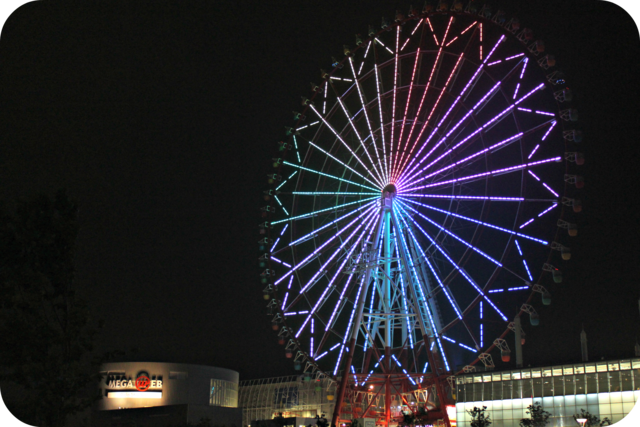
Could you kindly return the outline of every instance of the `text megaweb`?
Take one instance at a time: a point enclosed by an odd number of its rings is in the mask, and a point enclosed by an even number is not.
[[[163,383],[162,376],[150,376],[145,373],[140,373],[134,380],[131,376],[127,377],[126,375],[118,376],[109,376],[107,379],[107,388],[112,389],[134,389],[138,391],[146,391],[152,389],[162,389]]]

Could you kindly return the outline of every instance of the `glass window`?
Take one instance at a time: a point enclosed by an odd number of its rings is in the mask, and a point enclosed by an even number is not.
[[[632,372],[633,372],[634,390],[640,390],[640,369],[633,369]]]
[[[543,381],[541,377],[541,373],[539,372],[538,371],[538,376],[534,376],[537,374],[534,372],[531,374],[535,377],[532,379],[533,385],[533,396],[536,397],[542,397],[543,395]],[[524,395],[525,397],[528,395]]]
[[[631,361],[633,370],[634,369],[640,369],[640,359],[636,359]]]
[[[488,400],[493,400],[491,396],[492,396],[492,383],[490,382],[485,382],[487,383],[483,383],[484,387],[484,391],[483,400],[487,401]]]
[[[585,366],[585,372],[588,373],[592,373],[596,372],[595,364],[588,364],[586,365]]]
[[[492,399],[495,400],[499,400],[503,399],[503,395],[502,390],[503,383],[500,381],[496,381],[492,382]]]
[[[481,383],[482,381],[482,376],[480,375],[475,375],[473,378],[473,382],[476,383]]]
[[[565,394],[564,391],[564,377],[560,376],[556,377],[553,377],[553,392],[554,396],[562,396]]]
[[[511,373],[509,372],[506,372],[502,373],[502,379],[503,381],[510,380],[511,378]]]
[[[564,380],[564,394],[567,395],[571,395],[575,394],[574,379],[574,375],[569,375],[571,376],[566,376],[562,377]]]
[[[586,376],[586,384],[587,392],[588,394],[593,393],[598,393],[597,374],[595,373],[587,373]]]
[[[210,379],[210,392],[209,405],[214,406],[230,407],[237,408],[238,406],[238,387],[237,383],[216,379]],[[276,395],[276,402],[279,395]],[[289,391],[289,388],[284,389]],[[297,392],[296,394],[296,400],[297,398]]]
[[[564,366],[563,369],[563,374],[566,375],[573,375],[573,366]]]
[[[607,372],[607,363],[598,363],[597,366],[597,372]]]
[[[531,371],[531,377],[534,378],[540,378],[541,376],[541,370],[539,369],[535,369]]]
[[[578,395],[582,394],[586,394],[585,374],[574,375],[575,385],[575,394]]]
[[[631,361],[627,360],[625,361],[621,361],[620,364],[620,369],[623,370],[630,370],[631,368]]]
[[[554,367],[553,369],[552,367],[552,372],[553,376],[559,376],[563,375],[562,368],[560,367]]]
[[[617,392],[621,391],[621,384],[620,380],[621,372],[619,371],[610,371],[608,375],[609,379],[610,389],[611,392]]]
[[[609,392],[609,380],[608,382],[609,373],[607,372],[600,372],[597,374],[598,380],[598,384],[599,392],[602,393]]]
[[[553,396],[553,378],[549,377],[551,378],[543,378],[543,396],[548,397],[549,397]]]
[[[510,399],[512,398],[513,388],[513,383],[511,380],[507,380],[502,382],[503,392],[503,399]]]
[[[577,374],[584,374],[585,372],[585,367],[582,365],[575,366],[574,364],[574,373]]]
[[[516,380],[520,380],[521,378],[521,372],[515,372],[513,373],[512,374],[512,379]]]
[[[544,377],[548,377],[552,376],[552,371],[549,367],[548,369],[543,369],[542,372],[542,376]]]
[[[621,380],[621,390],[625,391],[629,391],[633,390],[632,371],[628,370],[625,370],[620,372]]]
[[[473,401],[479,401],[484,400],[483,395],[483,384],[481,383],[474,383],[473,386]]]
[[[619,368],[620,364],[617,362],[609,362],[608,365],[608,370],[611,371],[615,371],[619,370]]]
[[[522,395],[521,393],[522,398],[529,398],[533,395],[532,380],[530,379],[524,379],[526,380],[522,380]]]
[[[512,399],[518,399],[522,398],[522,394],[523,382],[522,380],[512,380]]]
[[[481,381],[486,382],[491,382],[491,375],[484,375],[482,376],[483,380]]]
[[[492,377],[492,381],[501,381],[501,374],[499,373],[493,373],[491,377]]]

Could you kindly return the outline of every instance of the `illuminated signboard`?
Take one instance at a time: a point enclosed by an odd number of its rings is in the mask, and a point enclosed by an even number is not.
[[[107,375],[106,382],[107,386],[106,395],[109,398],[147,398],[158,399],[162,397],[162,392],[156,390],[162,390],[163,384],[163,376],[150,376],[148,372],[144,371],[140,371],[134,378],[125,374],[113,374]]]

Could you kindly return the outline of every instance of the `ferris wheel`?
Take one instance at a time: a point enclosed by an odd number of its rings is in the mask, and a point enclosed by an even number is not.
[[[330,71],[321,71],[322,83],[312,85],[279,150],[265,195],[260,245],[261,279],[272,323],[296,369],[341,379],[334,422],[350,410],[349,418],[376,416],[388,423],[403,410],[415,412],[421,404],[442,407],[451,397],[451,385],[445,378],[479,363],[493,367],[492,352],[504,362],[510,362],[509,333],[524,334],[518,319],[527,313],[532,326],[539,324],[536,303],[550,304],[552,288],[562,281],[561,264],[572,256],[565,240],[578,233],[572,216],[581,210],[576,188],[582,188],[583,178],[574,172],[584,159],[577,149],[583,135],[574,127],[578,112],[570,106],[572,94],[541,41],[514,18],[454,1],[452,5],[410,12],[407,17],[397,12],[395,22],[383,22],[380,30],[369,27],[368,38],[357,36],[355,47],[344,46],[344,58],[332,60]],[[371,403],[381,397],[384,405]]]

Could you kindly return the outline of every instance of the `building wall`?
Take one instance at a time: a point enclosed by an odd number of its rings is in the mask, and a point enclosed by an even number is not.
[[[576,426],[572,416],[583,409],[601,418],[607,417],[613,422],[617,422],[629,413],[640,396],[640,359],[607,361],[497,372],[480,372],[463,375],[456,377],[456,408],[458,425],[464,427],[470,424],[470,418],[466,411],[476,407],[487,406],[487,410],[494,423],[491,427],[517,427],[521,418],[530,418],[526,413],[527,407],[534,402],[540,402],[543,408],[552,414],[549,427]]]
[[[239,396],[239,404],[243,411],[243,426],[249,426],[252,421],[270,419],[281,411],[285,417],[308,417],[313,418],[317,415],[325,414],[328,419],[332,416],[335,403],[335,397],[336,387],[335,382],[329,380],[310,377],[306,381],[304,376],[283,377],[244,381],[240,383]],[[329,400],[329,396],[334,396],[334,400]]]
[[[188,404],[193,405],[238,407],[238,388],[239,374],[231,370],[209,366],[150,362],[123,362],[105,364],[101,366],[101,372],[104,376],[99,385],[102,398],[96,405],[96,410],[108,410]],[[151,386],[146,392],[137,391],[135,385],[136,379],[142,373],[146,374],[152,381]]]

